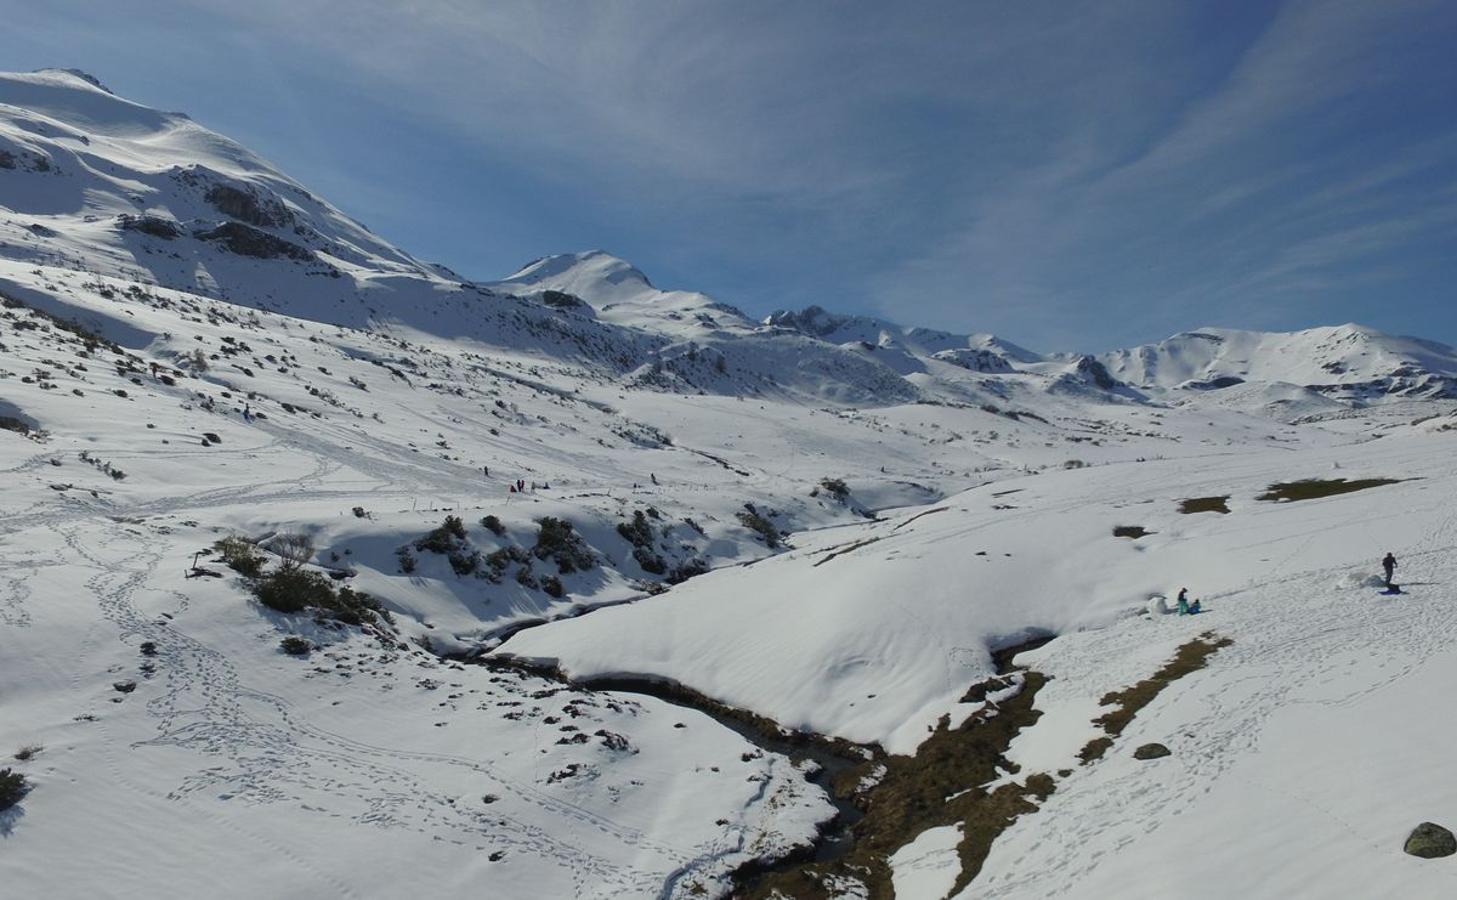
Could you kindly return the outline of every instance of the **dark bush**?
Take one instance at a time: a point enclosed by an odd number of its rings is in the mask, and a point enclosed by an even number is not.
[[[410,574],[415,571],[417,563],[416,557],[411,552],[409,547],[401,547],[396,551],[401,571],[406,574]]]
[[[239,537],[233,536],[216,541],[213,549],[219,554],[227,566],[242,575],[252,578],[258,577],[261,573],[265,558],[257,552],[253,544]]]
[[[777,527],[767,518],[758,512],[752,503],[746,503],[741,511],[737,515],[738,521],[745,527],[758,533],[770,549],[777,548],[780,543],[781,535]]]
[[[505,535],[506,529],[497,516],[493,515],[487,515],[481,519],[481,525],[497,536]]]
[[[642,548],[651,546],[653,542],[652,526],[642,510],[634,510],[632,522],[621,522],[616,527],[617,533],[635,547]]]
[[[295,568],[279,570],[256,579],[253,586],[255,597],[264,605],[279,612],[296,613],[310,607],[328,607],[335,599],[335,592],[328,578],[319,572]]]
[[[457,549],[448,553],[448,560],[454,572],[459,576],[471,574],[477,571],[482,557],[478,551],[472,550]]]
[[[297,656],[304,656],[311,652],[313,648],[313,644],[306,639],[295,635],[291,635],[283,638],[280,643],[280,647],[286,654]]]
[[[448,515],[442,524],[415,542],[415,549],[442,554],[449,554],[459,549],[459,544],[465,537],[465,529],[462,521],[458,516]]]
[[[554,560],[561,573],[568,574],[580,570],[588,570],[596,566],[596,558],[579,535],[575,533],[570,522],[552,517],[544,517],[538,521],[539,531],[533,553],[540,560]]]
[[[633,551],[633,558],[644,571],[654,574],[661,575],[668,571],[663,558],[647,547],[635,547]]]
[[[485,558],[488,565],[498,572],[502,572],[513,562],[529,564],[531,558],[521,547],[514,546],[504,547],[492,552]]]
[[[700,558],[693,558],[675,567],[667,576],[666,580],[671,584],[677,584],[699,575],[707,573],[709,569],[708,563]]]
[[[848,496],[850,491],[844,480],[836,478],[826,478],[821,480],[820,486],[838,500],[843,502]]]
[[[560,579],[555,576],[545,576],[542,580],[542,588],[546,593],[554,598],[562,598],[565,594],[565,589]]]
[[[0,811],[8,810],[19,802],[25,796],[29,789],[29,784],[25,776],[8,768],[0,769]]]
[[[336,596],[324,607],[329,617],[346,624],[357,625],[375,622],[377,618],[383,618],[388,622],[392,622],[392,617],[375,598],[367,593],[356,591],[346,586],[340,588]]]

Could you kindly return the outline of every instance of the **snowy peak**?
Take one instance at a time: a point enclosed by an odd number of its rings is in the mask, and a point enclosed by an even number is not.
[[[657,290],[642,271],[625,260],[600,250],[590,250],[581,252],[551,255],[535,260],[492,287],[503,292],[538,297],[552,293],[565,294],[599,310],[626,303],[641,305],[657,303],[665,293]]]
[[[564,294],[582,301],[594,308],[603,320],[676,338],[693,337],[720,330],[749,331],[754,324],[736,308],[696,291],[666,291],[656,288],[642,271],[625,260],[600,250],[554,255],[536,260],[491,287],[498,292],[545,298],[549,302],[568,302],[555,295]]]
[[[1355,323],[1280,334],[1209,327],[1182,333],[1157,343],[1101,355],[1099,359],[1114,378],[1145,389],[1220,390],[1247,381],[1295,384],[1344,399],[1363,400],[1385,394],[1413,397],[1457,397],[1457,350],[1435,342],[1392,336]]]

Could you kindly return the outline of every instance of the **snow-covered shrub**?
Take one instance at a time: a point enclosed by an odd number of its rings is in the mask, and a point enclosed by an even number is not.
[[[504,536],[506,529],[498,517],[494,515],[487,515],[481,519],[482,526],[497,536]]]
[[[306,655],[312,651],[313,647],[312,643],[306,639],[295,635],[290,635],[283,638],[280,642],[280,649],[287,654],[297,656],[302,656]]]
[[[541,582],[542,588],[546,593],[554,598],[560,599],[565,593],[565,589],[560,579],[556,576],[549,575],[544,577]]]

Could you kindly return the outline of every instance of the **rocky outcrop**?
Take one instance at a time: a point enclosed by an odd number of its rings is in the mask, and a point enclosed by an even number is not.
[[[195,234],[200,239],[216,242],[232,253],[263,259],[288,258],[300,261],[309,261],[315,258],[313,252],[306,248],[240,222],[227,222]]]
[[[122,214],[118,219],[118,226],[121,230],[139,232],[154,237],[170,240],[182,236],[183,232],[180,226],[174,221],[153,215],[136,215]]]
[[[1150,760],[1170,756],[1171,752],[1166,746],[1160,743],[1149,743],[1141,746],[1136,749],[1133,754],[1136,759],[1143,760]]]
[[[220,212],[229,217],[262,228],[281,228],[294,224],[293,214],[276,198],[261,195],[253,189],[244,189],[225,184],[215,184],[207,190],[204,199]]]

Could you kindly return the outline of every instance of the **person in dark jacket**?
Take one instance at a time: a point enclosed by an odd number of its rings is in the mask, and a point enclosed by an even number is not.
[[[1397,565],[1396,559],[1392,553],[1388,552],[1382,560],[1382,564],[1385,574],[1385,581],[1386,587],[1391,588],[1395,569]]]

